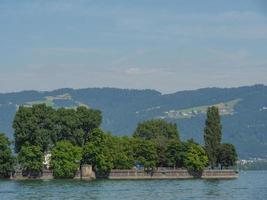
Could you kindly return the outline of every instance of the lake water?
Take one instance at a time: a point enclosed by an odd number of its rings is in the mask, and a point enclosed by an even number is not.
[[[34,200],[43,199],[53,200],[66,199],[76,200],[85,199],[99,200],[104,199],[114,200],[121,199],[125,200],[130,199],[163,200],[174,199],[178,200],[193,199],[207,199],[226,200],[230,199],[239,200],[267,200],[267,171],[250,171],[248,172],[241,172],[239,178],[234,180],[169,180],[123,181],[101,180],[90,182],[70,180],[51,180],[47,181],[33,180],[20,181],[0,180],[0,199],[6,200],[11,199],[26,200],[30,199]]]

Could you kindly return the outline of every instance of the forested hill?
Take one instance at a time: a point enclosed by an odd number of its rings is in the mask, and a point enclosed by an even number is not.
[[[157,118],[162,118],[172,122],[176,122],[179,128],[182,139],[186,139],[193,138],[199,142],[203,141],[203,132],[206,110],[208,106],[217,105],[220,109],[222,117],[223,129],[223,138],[224,142],[230,142],[235,144],[241,158],[256,157],[267,157],[267,86],[261,85],[223,89],[221,88],[210,88],[188,91],[183,91],[171,94],[164,95],[157,91],[153,90],[133,90],[109,88],[69,89],[61,89],[49,92],[27,91],[12,93],[0,94],[0,132],[5,132],[12,138],[13,133],[12,126],[12,122],[15,112],[19,105],[33,105],[31,104],[45,103],[54,107],[76,107],[81,105],[99,109],[102,111],[104,117],[102,127],[106,130],[118,135],[131,135],[137,125],[137,123],[146,119]]]

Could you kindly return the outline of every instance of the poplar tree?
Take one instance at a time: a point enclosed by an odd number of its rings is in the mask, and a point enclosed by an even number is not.
[[[211,107],[209,107],[207,111],[207,118],[205,124],[204,134],[205,148],[207,154],[209,159],[209,163],[212,169],[216,166],[216,164],[218,161],[218,155],[221,142],[222,134],[222,126],[220,121],[220,117],[219,110],[217,107],[213,106]]]

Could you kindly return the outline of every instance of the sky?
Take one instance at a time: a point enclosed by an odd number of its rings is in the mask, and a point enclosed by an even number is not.
[[[0,93],[27,90],[50,90],[61,88],[116,87],[120,88],[155,89],[163,93],[169,93],[177,91],[207,87],[233,87],[257,84],[267,84],[267,0],[261,0],[119,0],[0,0]]]

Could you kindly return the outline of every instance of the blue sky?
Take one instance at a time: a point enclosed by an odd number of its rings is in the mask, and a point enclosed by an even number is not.
[[[267,2],[263,0],[136,0],[129,1],[123,0],[8,0],[0,0],[0,92],[5,92],[34,89],[39,90],[48,90],[65,87],[79,88],[94,87],[145,88],[156,89],[164,93],[206,87],[228,87],[260,83],[267,84]]]

